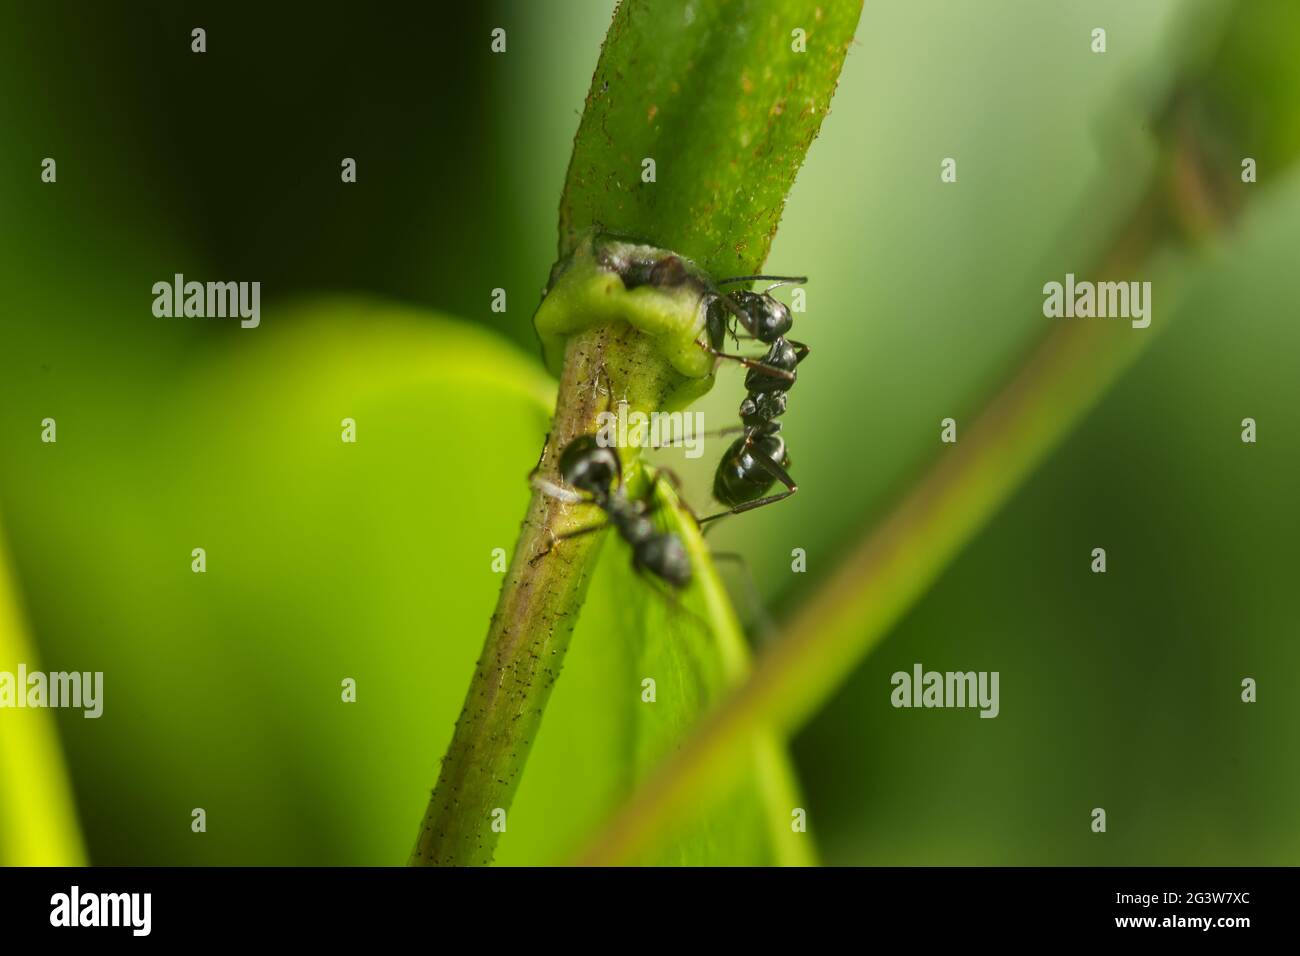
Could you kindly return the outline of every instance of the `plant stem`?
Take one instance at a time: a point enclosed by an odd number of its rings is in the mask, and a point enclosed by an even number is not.
[[[603,533],[584,535],[556,543],[563,535],[601,520],[600,512],[588,505],[566,505],[535,490],[458,720],[410,860],[411,865],[488,865],[492,860],[504,811],[508,811],[566,653]],[[630,410],[653,411],[682,379],[655,349],[651,340],[621,321],[574,334],[567,344],[554,421],[539,464],[539,474],[558,482],[556,464],[563,449],[574,437],[596,431],[597,416],[617,398],[628,398]],[[625,468],[636,452],[625,449]]]

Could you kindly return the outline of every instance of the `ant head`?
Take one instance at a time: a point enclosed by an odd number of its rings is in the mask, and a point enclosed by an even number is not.
[[[733,301],[749,316],[748,331],[761,341],[770,344],[787,333],[792,328],[793,320],[789,308],[767,292],[759,293],[741,290],[731,293]]]
[[[562,452],[559,463],[559,469],[562,479],[573,488],[599,499],[608,495],[610,489],[621,477],[621,464],[616,449],[602,446],[594,434],[579,435],[569,443]]]

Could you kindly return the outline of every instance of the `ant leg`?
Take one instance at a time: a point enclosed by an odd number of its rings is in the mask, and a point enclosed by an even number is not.
[[[756,459],[757,463],[766,470],[789,489],[792,493],[797,491],[797,486],[792,478],[785,469],[783,465],[776,461],[759,455]]]
[[[761,370],[765,374],[791,381],[795,380],[794,373],[762,362],[756,359],[740,355],[719,351],[704,343],[697,340],[696,344],[702,349],[715,357],[738,362],[748,368]]]
[[[649,488],[644,498],[635,502],[635,506],[643,516],[653,515],[659,509],[659,503],[656,497],[656,492],[663,473],[667,469],[656,468]]]
[[[787,339],[787,342],[795,348],[796,364],[800,363],[807,357],[810,352],[810,347],[804,343],[791,339]]]
[[[538,475],[534,472],[530,477],[530,483],[534,489],[551,498],[566,504],[574,504],[589,503],[589,500],[579,493],[570,489],[566,488]]]
[[[698,524],[698,517],[682,495],[682,481],[674,470],[664,467],[657,467],[652,482],[650,489],[642,506],[642,513],[647,516],[653,515],[658,511],[660,504],[655,492],[661,478],[665,477],[672,486],[677,494],[677,504],[682,509]]]
[[[700,524],[712,521],[732,515],[741,514],[785,499],[796,493],[796,488],[739,505],[731,509],[698,519]]]
[[[534,478],[541,470],[545,461],[548,446],[551,432],[547,430],[537,462],[534,467],[530,472],[528,477],[531,483]]]
[[[656,494],[660,481],[666,478],[675,490],[681,490],[681,479],[672,469],[665,467],[656,467],[645,500],[653,504],[656,500]]]
[[[660,503],[657,497],[657,490],[661,480],[667,475],[669,483],[673,485],[675,490],[680,490],[681,484],[677,475],[668,468],[656,467],[649,487],[644,498],[636,502],[641,514],[646,516],[653,515],[660,508]]]
[[[596,532],[604,529],[610,525],[606,520],[597,524],[583,528],[557,536],[551,533],[546,547],[532,556],[528,561],[531,567],[551,552],[556,544],[560,542]]]
[[[770,495],[748,502],[743,503],[725,511],[699,519],[700,524],[735,514],[739,514],[771,504],[789,497],[798,491],[797,486],[786,470],[778,463],[759,455],[754,455],[753,460],[784,485],[788,490],[777,494]]]
[[[773,620],[766,607],[746,559],[739,552],[725,552],[715,551],[710,553],[714,562],[732,562],[738,570],[743,581],[747,600],[750,605],[751,616],[754,620],[758,633],[756,643],[767,643],[776,635],[776,628]]]
[[[667,467],[660,467],[656,469],[655,482],[657,483],[661,476],[666,477],[669,483],[680,498],[683,486],[682,478],[672,469]]]
[[[602,521],[598,523],[556,536],[552,534],[552,544],[572,539],[603,530],[609,526],[609,521]]]
[[[724,437],[729,435],[740,434],[747,430],[745,425],[735,425],[711,431],[699,432],[696,437],[703,438]],[[657,444],[649,444],[643,447],[650,450],[685,446],[685,440]]]
[[[604,390],[606,397],[606,412],[612,412],[613,394],[613,383],[603,362],[598,368],[592,380],[593,395],[599,394],[602,390],[600,386],[600,379],[603,374],[608,387]],[[551,434],[549,429],[544,439],[537,463],[529,474],[529,480],[536,487],[540,486],[536,477],[541,470],[544,464]],[[540,488],[551,497],[570,503],[574,503],[575,499],[571,499],[569,492],[560,490],[553,482],[545,482],[551,490]]]

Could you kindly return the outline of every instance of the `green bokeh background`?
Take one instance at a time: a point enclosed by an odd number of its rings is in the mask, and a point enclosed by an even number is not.
[[[12,578],[42,667],[106,671],[105,718],[56,717],[90,861],[98,863],[402,863],[500,587],[487,555],[514,542],[549,397],[528,319],[555,254],[556,207],[573,137],[611,2],[488,3],[415,16],[340,4],[302,13],[221,5],[7,5],[1,13],[0,149],[0,496]],[[1300,855],[1295,558],[1300,519],[1296,496],[1300,185],[1260,143],[1258,199],[1222,246],[1179,264],[1180,308],[1154,290],[1154,321],[1168,330],[791,743],[820,856],[830,863],[1294,864]],[[767,269],[812,275],[797,336],[813,345],[785,421],[801,493],[782,505],[724,523],[710,543],[746,554],[768,613],[780,615],[813,590],[850,544],[940,452],[939,420],[967,420],[1044,329],[1041,284],[1087,268],[1126,215],[1156,161],[1149,118],[1190,47],[1217,27],[1212,3],[868,2],[831,114],[794,188]],[[620,759],[617,691],[602,678],[622,650],[620,629],[581,627],[498,855],[506,864],[554,860],[595,824],[613,796],[599,768]],[[178,271],[197,279],[260,279],[264,327],[153,317],[150,286]],[[938,670],[1000,670],[1002,715],[891,709],[889,675],[918,661]],[[712,427],[734,419],[741,377],[727,369],[701,407]],[[657,456],[683,473],[696,506],[706,507],[711,453],[699,464]],[[606,591],[594,586],[591,620],[617,620]],[[358,678],[358,705],[338,704],[338,678]],[[358,158],[359,183],[338,183],[340,157]],[[1106,576],[1088,573],[1089,553],[1101,545],[1110,557]],[[358,445],[337,441],[342,416],[358,419]],[[958,158],[958,184],[940,185],[939,160]],[[190,833],[189,809],[208,809],[209,834]],[[509,53],[488,53],[492,27],[508,29]],[[39,183],[42,157],[58,159],[58,185]],[[207,27],[209,53],[188,52],[194,25]],[[189,552],[206,547],[210,573],[191,574]],[[1108,29],[1108,54],[1089,52],[1092,27]],[[1238,440],[1244,416],[1260,422],[1257,445]],[[1239,702],[1244,676],[1259,681],[1259,703]],[[716,859],[750,862],[750,848],[722,846]],[[1108,833],[1090,833],[1089,811],[1107,808]],[[44,417],[58,419],[58,444],[39,442]],[[807,574],[789,572],[793,547],[807,549]],[[492,288],[507,289],[508,312],[489,311]]]

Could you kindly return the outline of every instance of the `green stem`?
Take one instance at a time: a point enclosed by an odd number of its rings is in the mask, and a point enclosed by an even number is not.
[[[501,811],[508,811],[552,690],[562,667],[602,534],[580,536],[554,544],[563,535],[600,519],[594,507],[567,505],[534,491],[482,650],[410,860],[411,865],[490,865],[500,832]],[[558,482],[555,467],[562,449],[576,436],[596,431],[597,418],[616,398],[629,398],[629,410],[653,411],[682,381],[648,338],[623,322],[614,322],[571,336],[567,345],[553,424],[542,455],[539,474]],[[635,452],[625,451],[625,466]]]

